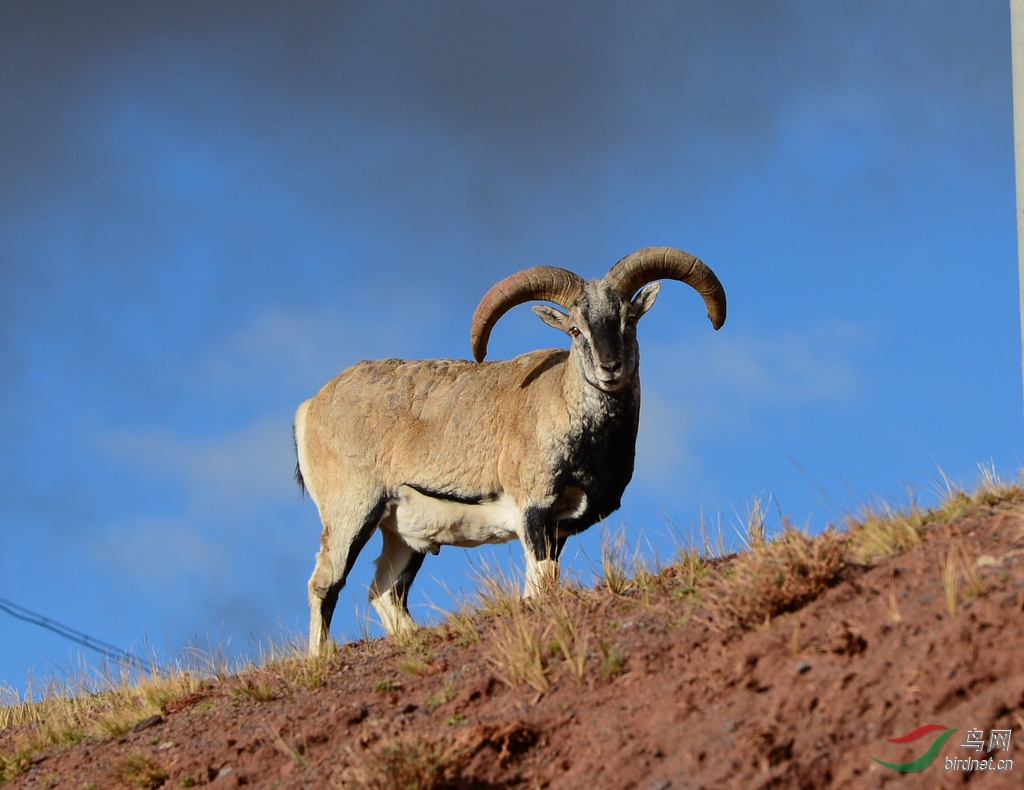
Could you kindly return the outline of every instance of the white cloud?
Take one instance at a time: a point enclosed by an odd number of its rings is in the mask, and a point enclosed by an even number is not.
[[[186,490],[190,515],[250,513],[268,505],[295,500],[298,491],[292,479],[294,461],[291,424],[295,408],[345,367],[366,356],[375,344],[373,330],[323,312],[300,313],[273,308],[248,324],[212,342],[187,375],[188,398],[205,412],[194,420],[193,436],[162,428],[109,430],[98,438],[99,447],[118,459],[141,467],[147,474],[181,483]],[[217,419],[232,419],[232,427],[218,430]],[[239,415],[252,414],[247,424],[237,428]]]
[[[262,401],[280,392],[309,391],[307,397],[345,367],[360,359],[367,349],[367,331],[330,313],[317,312],[301,313],[275,308],[264,313],[251,322],[215,342],[196,364],[193,375],[194,387],[205,393],[248,395]]]
[[[696,490],[706,491],[713,481],[706,474],[698,444],[710,441],[741,442],[749,440],[750,431],[809,406],[830,406],[842,411],[862,398],[866,389],[864,377],[854,359],[854,352],[865,343],[866,332],[854,325],[837,323],[803,332],[706,334],[668,345],[650,341],[643,343],[643,391],[641,420],[637,446],[635,483],[657,495],[659,501],[684,498]]]
[[[222,547],[212,542],[186,521],[178,519],[142,519],[114,525],[90,540],[88,554],[96,564],[121,576],[138,582],[167,584],[184,575],[195,573],[207,577],[224,567],[226,556]]]
[[[661,392],[652,389],[642,393],[642,414],[637,441],[635,478],[650,484],[661,485],[671,482],[681,475],[687,475],[694,470],[696,463],[686,450],[692,434],[693,416],[685,410],[678,408]]]
[[[453,346],[445,332],[444,318],[427,291],[407,292],[397,285],[389,285],[386,297],[386,308],[372,312],[368,317],[355,310],[342,317],[332,311],[271,308],[247,324],[214,341],[191,368],[189,385],[204,398],[230,398],[233,404],[250,403],[265,410],[268,404],[285,405],[291,410],[347,367],[361,360],[389,357],[443,356]],[[465,342],[460,332],[460,349]]]
[[[162,430],[144,433],[116,432],[100,437],[101,448],[116,456],[182,482],[186,486],[192,508],[207,511],[247,512],[274,503],[296,498],[296,488],[292,479],[293,459],[290,418],[264,417],[244,428],[213,439],[185,439]]]
[[[835,323],[801,332],[761,333],[733,332],[728,336],[705,336],[670,345],[647,343],[644,348],[644,367],[645,385],[650,383],[656,391],[676,391],[684,399],[719,414],[725,410],[734,412],[766,407],[793,408],[816,403],[849,404],[863,395],[864,378],[852,358],[853,352],[864,344],[866,335],[863,329],[851,323]]]

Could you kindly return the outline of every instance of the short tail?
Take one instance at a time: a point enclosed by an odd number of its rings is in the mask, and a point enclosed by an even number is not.
[[[300,496],[305,496],[307,492],[305,483],[298,458],[297,437],[295,433],[295,426],[293,426],[293,441],[295,446],[296,456],[296,462],[294,474],[294,478],[300,489]]]

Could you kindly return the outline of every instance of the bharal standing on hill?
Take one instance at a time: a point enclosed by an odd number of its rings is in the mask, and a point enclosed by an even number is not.
[[[521,271],[492,286],[476,308],[470,328],[474,360],[365,361],[348,368],[297,409],[294,428],[297,457],[296,479],[317,505],[323,525],[321,545],[309,586],[311,655],[318,655],[326,643],[337,599],[356,557],[376,528],[383,532],[383,549],[370,590],[370,599],[389,634],[416,627],[407,609],[407,593],[428,551],[436,555],[442,545],[469,546],[521,539],[526,561],[525,595],[536,595],[546,582],[558,579],[558,558],[567,538],[615,512],[633,471],[640,403],[636,325],[654,303],[664,277],[689,284],[703,297],[711,323],[718,330],[726,316],[726,295],[716,275],[696,257],[670,247],[649,247],[623,258],[602,278],[587,281],[565,269],[541,265]],[[534,351],[506,361],[483,362],[492,326],[512,307],[530,301],[550,301],[566,311],[538,304],[532,310],[547,324],[570,335],[571,348]]]

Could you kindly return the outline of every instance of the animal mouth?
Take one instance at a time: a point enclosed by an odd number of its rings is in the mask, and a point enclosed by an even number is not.
[[[613,392],[623,389],[629,382],[629,377],[619,374],[612,374],[614,375],[603,377],[597,374],[596,379],[596,383],[599,389],[606,392]]]

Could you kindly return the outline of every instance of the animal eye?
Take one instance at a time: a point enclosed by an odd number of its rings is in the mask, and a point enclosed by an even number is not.
[[[580,331],[577,327],[573,326],[568,330],[570,335],[574,338],[579,336],[580,335]]]

